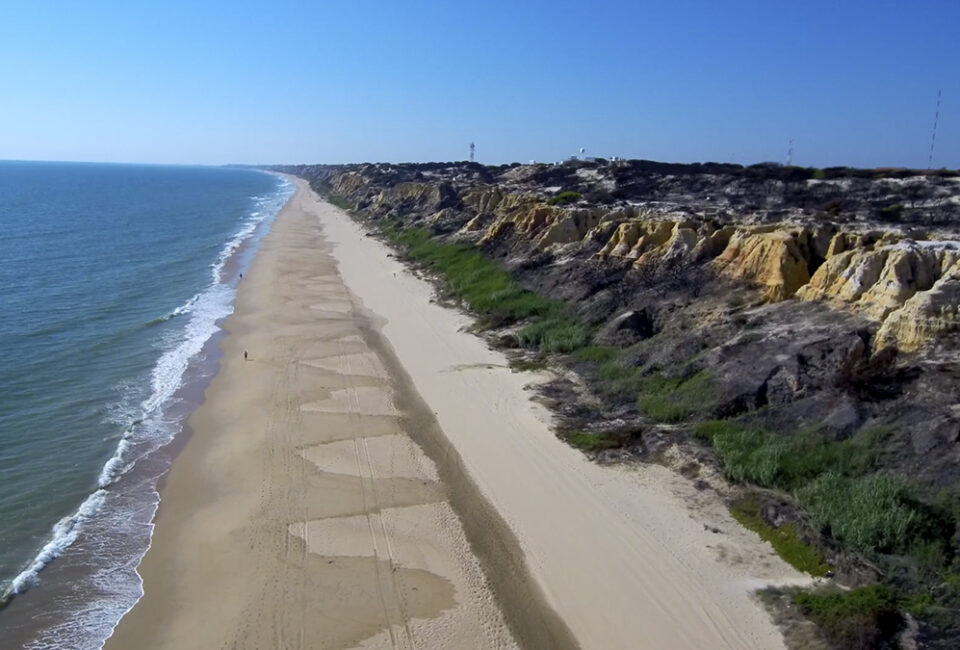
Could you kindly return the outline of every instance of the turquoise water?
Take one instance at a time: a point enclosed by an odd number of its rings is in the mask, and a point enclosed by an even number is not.
[[[55,163],[0,162],[0,594],[13,597],[0,616],[5,638],[23,647],[99,647],[119,618],[140,597],[140,581],[133,570],[148,545],[157,498],[156,485],[171,457],[156,451],[175,437],[204,383],[215,370],[217,325],[231,311],[237,277],[269,222],[292,191],[292,185],[279,177],[244,169]]]

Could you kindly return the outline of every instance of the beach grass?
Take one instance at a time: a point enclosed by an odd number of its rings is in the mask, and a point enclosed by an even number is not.
[[[833,440],[816,429],[780,434],[734,420],[715,420],[698,423],[694,428],[695,435],[711,443],[727,477],[737,482],[778,489],[791,494],[809,516],[813,526],[849,548],[865,553],[889,553],[915,556],[921,565],[941,570],[948,554],[947,547],[953,528],[948,516],[920,502],[907,481],[878,471],[876,443],[890,432],[880,428],[866,429],[845,440]]]
[[[643,378],[639,387],[641,393],[637,400],[638,410],[658,422],[680,422],[708,407],[712,401],[713,385],[708,373],[701,371],[686,379],[666,377],[661,375],[653,375]]]
[[[880,436],[887,435],[887,431],[878,428],[865,430],[846,440],[834,441],[815,428],[789,433],[775,433],[756,425],[734,420],[708,420],[694,425],[694,435],[711,443],[728,477],[736,481],[793,491],[826,472],[834,472],[841,476],[856,477],[873,472],[877,465],[876,442]]]
[[[427,228],[413,227],[403,228],[391,221],[386,221],[382,227],[384,233],[389,240],[402,247],[406,255],[440,276],[449,295],[461,301],[472,311],[480,316],[481,326],[496,327],[522,323],[517,335],[522,347],[553,353],[569,353],[589,345],[593,335],[592,329],[580,321],[565,303],[547,298],[523,288],[506,269],[483,255],[481,251],[471,245],[439,241]]]
[[[573,446],[584,451],[592,452],[616,448],[623,446],[622,440],[616,437],[612,437],[601,434],[592,433],[581,431],[570,431],[563,435],[564,439]]]

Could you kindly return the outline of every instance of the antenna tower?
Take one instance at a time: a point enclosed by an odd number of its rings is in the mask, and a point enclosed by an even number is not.
[[[935,116],[933,127],[931,142],[928,159],[928,169],[932,169],[932,165],[934,150],[936,133],[940,110],[942,89],[938,89]]]
[[[474,163],[475,155],[475,143],[471,142],[470,145],[470,161]]]
[[[793,156],[793,139],[790,139],[789,141],[787,159],[786,165],[791,167]]]

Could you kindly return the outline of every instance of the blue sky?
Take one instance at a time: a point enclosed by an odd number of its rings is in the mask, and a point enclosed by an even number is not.
[[[933,166],[960,167],[960,0],[706,1],[448,1],[251,2],[136,2],[10,2],[0,0],[0,159],[47,159],[173,163],[422,161],[465,159],[474,140],[480,162],[559,160],[585,146],[589,154],[673,161],[784,161],[792,138],[795,165],[926,166],[938,88],[943,94]]]

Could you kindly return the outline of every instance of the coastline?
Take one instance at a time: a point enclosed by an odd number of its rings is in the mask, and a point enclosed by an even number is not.
[[[145,595],[116,628],[105,647],[358,647],[515,647],[433,466],[405,432],[406,419],[395,410],[392,389],[395,382],[363,335],[364,316],[353,312],[350,295],[343,289],[316,225],[299,208],[299,191],[277,216],[238,289],[234,313],[225,321],[220,370],[208,386],[203,403],[187,421],[193,433],[166,477],[151,548],[140,565]]]
[[[174,284],[174,291],[189,291],[189,298],[170,303],[156,301],[164,314],[138,325],[150,337],[158,355],[141,369],[142,375],[124,385],[115,412],[107,416],[106,429],[119,425],[116,434],[103,439],[115,445],[96,469],[90,491],[74,512],[56,523],[41,549],[11,583],[11,597],[2,612],[5,641],[12,647],[101,647],[117,623],[142,597],[141,580],[135,569],[150,546],[159,487],[178,450],[190,436],[184,420],[202,400],[204,388],[217,371],[219,360],[220,321],[232,311],[234,288],[271,221],[294,189],[283,177],[268,173],[269,179],[247,193],[226,195],[234,200],[221,215],[234,219],[226,222],[225,239],[213,239],[195,265],[206,283]],[[214,259],[207,257],[209,250],[219,251]]]
[[[297,192],[276,219],[238,290],[235,313],[224,323],[223,359],[202,406],[188,419],[193,434],[167,476],[152,546],[140,567],[146,595],[120,623],[106,648],[207,646],[384,647],[510,647],[631,647],[641,640],[652,647],[783,648],[781,634],[749,593],[765,583],[807,582],[724,510],[664,467],[648,466],[632,470],[598,466],[553,436],[548,411],[531,401],[524,388],[537,376],[510,372],[504,357],[464,330],[470,317],[432,303],[433,286],[415,276],[342,212],[321,200],[298,178]],[[410,610],[407,591],[378,577],[378,567],[429,593]],[[390,495],[390,504],[356,503],[354,491]],[[356,599],[333,598],[330,591],[346,584]],[[458,642],[442,635],[452,628],[471,631]],[[721,540],[702,523],[725,530]],[[381,548],[400,549],[383,558]]]

